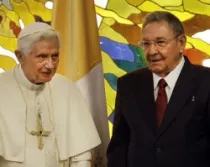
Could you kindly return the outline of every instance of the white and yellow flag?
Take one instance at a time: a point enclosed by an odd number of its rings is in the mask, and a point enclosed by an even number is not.
[[[107,114],[106,107],[106,103],[104,85],[104,78],[102,66],[102,62],[99,39],[94,2],[93,0],[55,0],[54,4],[52,20],[52,26],[59,32],[61,40],[60,62],[59,67],[57,72],[66,76],[74,81],[77,85],[83,94],[90,106],[91,107],[92,115],[99,133],[102,143],[96,151],[94,156],[98,167],[106,166],[105,164],[106,160],[105,159],[106,149],[109,141],[108,124]]]

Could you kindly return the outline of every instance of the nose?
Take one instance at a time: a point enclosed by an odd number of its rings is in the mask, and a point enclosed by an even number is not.
[[[52,59],[50,58],[48,59],[47,60],[45,64],[45,67],[49,69],[53,69],[54,68],[54,64]]]
[[[151,43],[148,49],[148,54],[151,55],[158,53],[158,50],[155,44],[156,43]]]

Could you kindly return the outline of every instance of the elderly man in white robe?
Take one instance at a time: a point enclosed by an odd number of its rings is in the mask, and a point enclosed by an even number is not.
[[[57,33],[49,24],[35,22],[24,28],[18,36],[18,47],[15,53],[20,63],[15,69],[5,72],[0,75],[0,167],[91,167],[91,150],[100,144],[100,140],[93,121],[87,104],[76,86],[68,79],[58,74],[55,74],[59,61],[59,55],[60,41]]]

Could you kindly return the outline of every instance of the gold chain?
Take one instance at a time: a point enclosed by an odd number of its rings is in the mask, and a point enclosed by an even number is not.
[[[15,71],[17,68],[17,67],[13,70],[14,76],[14,77],[16,81],[21,92],[21,94],[26,106],[26,116],[25,123],[26,123],[25,127],[26,131],[30,134],[32,134],[32,131],[29,131],[27,127],[28,123],[28,118],[27,120],[28,116],[28,111],[27,113],[28,107],[27,102],[22,89],[19,82],[18,81],[18,80],[16,76]],[[51,117],[51,114],[49,106],[47,105],[48,110],[50,118],[50,121],[52,128],[49,132],[50,134],[54,129],[53,122],[55,122],[51,119],[55,117]],[[48,87],[50,95],[50,97],[52,108],[52,114],[54,114],[54,110],[52,96],[51,89],[49,84],[48,82]],[[45,101],[47,103],[46,97],[44,95]],[[40,114],[40,112],[36,113],[39,114]],[[27,95],[28,97],[28,93],[27,91]]]

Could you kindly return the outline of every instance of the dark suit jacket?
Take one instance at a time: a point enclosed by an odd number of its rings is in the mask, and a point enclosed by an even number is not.
[[[166,112],[160,128],[157,128],[155,109],[154,91],[152,74],[147,68],[141,69],[126,75],[118,79],[118,88],[116,100],[114,125],[112,138],[107,151],[108,167],[210,167],[210,69],[200,66],[192,65],[186,58],[184,66],[176,83],[170,100],[167,106]]]

